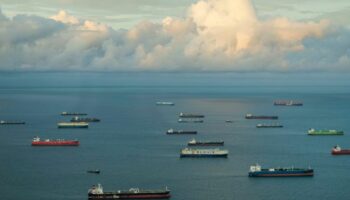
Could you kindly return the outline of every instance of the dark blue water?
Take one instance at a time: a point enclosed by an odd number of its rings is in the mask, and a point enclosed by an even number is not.
[[[331,74],[306,75],[294,74],[276,74],[172,73],[121,73],[117,74],[97,73],[1,73],[0,78],[0,119],[26,121],[27,125],[11,126],[0,126],[0,186],[2,190],[1,199],[12,200],[31,200],[44,199],[48,200],[87,199],[87,190],[92,184],[101,183],[105,190],[124,189],[135,187],[155,189],[167,186],[171,189],[174,200],[235,200],[326,199],[349,200],[350,192],[347,187],[350,180],[350,156],[330,156],[331,147],[337,144],[350,148],[350,82],[347,75]],[[199,130],[199,134],[195,138],[199,140],[224,140],[226,149],[230,151],[228,159],[179,159],[179,152],[193,136],[173,136],[165,135],[165,131],[170,128]],[[249,166],[256,163],[269,167],[289,166],[302,167],[311,167],[315,169],[315,176],[311,178],[247,178]],[[70,119],[59,115],[62,111],[87,112],[90,116],[102,119],[100,123],[91,124],[88,130],[57,129],[56,123]],[[52,138],[79,139],[82,144],[78,147],[63,147],[35,148],[30,145],[31,139],[37,135],[43,138]],[[246,113],[279,115],[283,129],[256,129],[255,125],[261,121],[243,119]],[[177,124],[177,116],[181,111],[206,114],[205,124]],[[346,134],[342,136],[310,137],[305,134],[309,127],[344,130]],[[273,107],[272,102],[276,99],[295,99],[304,101],[303,107]],[[155,101],[174,101],[176,106],[155,106]],[[102,171],[101,175],[87,174],[85,170],[98,168]],[[227,119],[234,120],[234,123],[224,123]]]

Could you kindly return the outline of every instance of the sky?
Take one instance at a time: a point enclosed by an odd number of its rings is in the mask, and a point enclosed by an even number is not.
[[[350,1],[346,0],[331,1],[327,0],[282,0],[278,1],[266,0],[180,0],[174,1],[154,0],[22,0],[0,0],[0,71],[192,71],[283,72],[306,72],[327,71],[350,72]]]

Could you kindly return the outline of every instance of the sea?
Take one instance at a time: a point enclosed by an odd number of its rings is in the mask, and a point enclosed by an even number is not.
[[[88,198],[87,191],[92,185],[101,184],[106,192],[132,188],[149,189],[161,189],[167,187],[171,190],[172,200],[316,200],[327,199],[348,200],[350,196],[349,184],[350,180],[350,156],[331,156],[331,148],[337,144],[344,148],[350,148],[350,80],[348,74],[325,73],[289,73],[167,72],[113,72],[109,73],[87,72],[0,72],[0,120],[12,120],[25,121],[26,125],[0,125],[0,176],[1,200],[84,200]],[[225,144],[222,148],[229,151],[228,158],[180,158],[180,152],[192,138],[199,140],[224,140]],[[313,177],[274,178],[248,178],[249,166],[259,164],[263,167],[292,167],[313,168],[315,172]],[[88,113],[88,117],[95,117],[102,120],[98,123],[90,123],[88,129],[57,129],[57,122],[69,121],[72,117],[59,115],[63,111]],[[31,141],[36,135],[44,139],[79,139],[80,147],[31,147]],[[268,129],[256,129],[257,123],[272,123],[268,120],[248,120],[244,118],[247,113],[259,115],[278,115],[280,119],[274,122],[284,125],[284,128]],[[204,123],[177,123],[179,112],[205,114]],[[308,128],[344,130],[345,136],[307,136]],[[301,100],[305,105],[299,107],[287,106],[274,106],[272,101],[281,99]],[[185,130],[198,130],[198,135],[165,135],[169,128]],[[176,106],[157,106],[156,101],[173,101]],[[101,169],[101,174],[89,174],[86,170]],[[230,119],[234,123],[225,123]]]

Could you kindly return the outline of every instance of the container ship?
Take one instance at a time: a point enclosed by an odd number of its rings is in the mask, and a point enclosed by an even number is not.
[[[178,122],[181,123],[203,123],[204,121],[205,120],[197,119],[178,119]]]
[[[311,136],[318,135],[344,135],[344,132],[343,131],[335,130],[316,130],[312,128],[313,129],[309,129],[308,131],[308,135],[313,135]]]
[[[301,101],[287,100],[276,100],[275,102],[274,100],[274,105],[277,106],[303,106],[303,103]]]
[[[176,104],[172,102],[156,102],[156,105],[162,105],[169,106],[173,106]]]
[[[64,116],[85,116],[88,114],[86,113],[71,112],[62,112],[61,115]]]
[[[1,120],[0,123],[0,125],[22,125],[26,123],[22,121],[9,121]]]
[[[283,125],[277,124],[257,124],[256,127],[259,128],[283,128]]]
[[[79,146],[79,144],[80,144],[78,140],[68,140],[60,139],[52,140],[48,139],[42,140],[38,137],[34,137],[31,144],[33,146]]]
[[[94,118],[81,118],[77,116],[75,117],[74,117],[69,121],[74,122],[100,122],[100,119]]]
[[[88,128],[88,123],[84,122],[62,122],[57,124],[58,128]]]
[[[292,167],[286,168],[261,168],[261,166],[259,165],[253,165],[255,166],[250,166],[249,177],[298,177],[313,176],[314,172],[314,170],[309,168],[296,168]]]
[[[203,118],[206,116],[199,114],[186,114],[181,112],[179,115],[180,118]]]
[[[91,200],[105,200],[126,199],[168,199],[171,197],[170,193],[170,189],[169,191],[168,188],[156,190],[144,190],[136,188],[132,188],[128,190],[119,190],[111,192],[104,192],[102,187],[99,183],[97,186],[91,186],[93,187],[88,190],[88,199]]]
[[[192,140],[188,142],[188,146],[222,146],[224,145],[224,141],[197,141],[194,139],[192,139]]]
[[[213,149],[196,149],[184,148],[186,149],[182,149],[180,153],[180,157],[222,157],[227,158],[228,154],[228,152],[227,150]]]
[[[332,155],[350,155],[350,149],[340,149],[342,148],[338,145],[337,145],[333,147],[332,152],[331,150]]]
[[[165,133],[170,135],[183,134],[197,134],[197,131],[193,131],[179,130],[170,129]]]
[[[278,118],[278,116],[274,116],[260,115],[256,115],[248,114],[244,117],[247,119],[264,119],[277,120]]]

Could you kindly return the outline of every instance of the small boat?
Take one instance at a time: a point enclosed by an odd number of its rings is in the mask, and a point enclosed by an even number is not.
[[[197,119],[178,119],[178,122],[181,123],[203,123],[204,121],[205,120]]]
[[[344,132],[339,130],[316,130],[312,128],[308,130],[308,135],[315,136],[315,135],[319,136],[324,135],[344,135]]]
[[[182,111],[179,115],[180,118],[204,118],[205,116],[201,114],[190,114],[182,113]]]
[[[170,135],[174,135],[189,134],[197,134],[197,131],[193,131],[179,130],[169,129],[166,133],[166,134]]]
[[[197,141],[194,139],[192,139],[192,140],[188,142],[188,146],[222,146],[224,145],[224,141]]]
[[[256,127],[259,128],[283,128],[283,125],[277,124],[257,124]]]
[[[256,115],[248,114],[244,117],[247,119],[262,119],[277,120],[278,118],[278,116],[274,116],[262,115]]]
[[[84,116],[88,114],[86,113],[72,112],[62,112],[61,115],[64,116]]]
[[[296,168],[292,167],[280,168],[261,168],[261,166],[257,164],[256,165],[250,166],[250,170],[248,174],[250,178],[251,177],[298,177],[313,176],[314,174],[314,170],[310,168]]]
[[[131,188],[128,190],[120,190],[109,192],[104,192],[102,187],[99,183],[97,186],[91,186],[93,187],[88,190],[88,200],[107,200],[132,199],[168,199],[171,197],[170,192],[167,187],[164,189],[149,190],[145,190],[137,188]]]
[[[100,174],[100,170],[96,169],[94,170],[87,170],[87,174],[88,173]]]
[[[57,124],[58,128],[88,128],[88,123],[84,122],[62,122]]]
[[[0,125],[22,125],[26,123],[22,121],[9,121],[1,120],[0,123]]]
[[[180,157],[222,157],[227,158],[228,154],[228,152],[227,150],[213,149],[198,149],[184,148],[186,149],[182,149],[180,153]]]
[[[173,106],[176,104],[172,102],[156,102],[156,105],[160,105],[161,107],[161,105],[168,106]]]
[[[332,155],[350,155],[350,149],[340,149],[342,148],[338,145],[337,145],[333,147],[332,152],[331,150]]]
[[[78,140],[70,140],[58,139],[52,140],[48,139],[42,140],[37,136],[38,137],[33,138],[31,145],[34,146],[79,146],[79,144],[80,144]]]
[[[100,119],[94,118],[81,118],[77,116],[74,117],[69,121],[74,122],[100,122]]]

